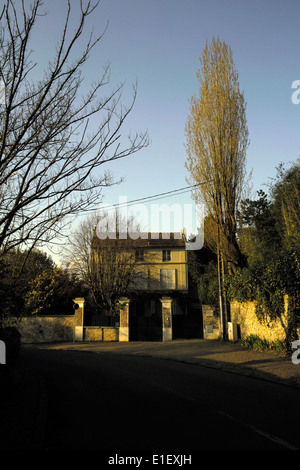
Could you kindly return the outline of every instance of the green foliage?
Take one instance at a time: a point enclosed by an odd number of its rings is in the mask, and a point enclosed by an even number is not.
[[[236,300],[239,302],[252,301],[256,301],[256,313],[259,320],[270,323],[277,317],[281,315],[284,309],[284,296],[285,292],[280,279],[278,279],[278,271],[275,267],[270,265],[265,270],[257,268],[257,269],[250,268],[236,269],[230,276],[226,276],[225,284],[227,295],[230,300]]]
[[[269,349],[269,342],[265,339],[261,339],[259,336],[255,335],[251,335],[241,340],[241,345],[244,347],[255,350],[264,350]]]
[[[38,250],[23,251],[19,250],[12,250],[1,258],[0,275],[0,327],[5,318],[14,317],[20,317],[25,315],[50,314],[67,314],[73,312],[73,304],[72,299],[77,296],[86,296],[86,289],[81,282],[78,281],[75,276],[70,275],[65,271],[57,267],[51,258],[46,254]]]
[[[267,321],[270,325],[275,318],[280,318],[284,311],[284,298],[287,294],[289,299],[288,316],[288,325],[286,329],[286,348],[297,336],[297,329],[300,325],[300,207],[299,203],[300,183],[300,170],[298,165],[294,165],[289,170],[285,171],[282,166],[278,170],[277,178],[271,187],[269,200],[263,191],[259,191],[257,200],[253,201],[248,199],[243,202],[239,220],[240,224],[239,233],[239,238],[242,250],[247,257],[248,264],[246,268],[234,270],[231,276],[227,276],[226,281],[227,294],[230,299],[235,299],[241,302],[248,300],[256,301],[256,312],[259,320]]]
[[[225,277],[225,286],[227,294],[229,300],[236,300],[239,302],[244,302],[250,300],[252,301],[256,299],[257,284],[255,274],[248,268],[236,268],[231,274]]]
[[[58,287],[60,275],[60,269],[56,269],[51,272],[45,271],[35,278],[30,284],[29,290],[25,298],[25,308],[27,312],[33,315],[38,315],[42,313],[46,314],[51,312],[52,305],[55,303],[56,291]]]
[[[300,164],[300,158],[297,163],[293,165],[286,171],[281,164],[277,170],[277,178],[271,189],[271,196],[273,203],[273,212],[276,219],[276,227],[278,232],[281,236],[284,247],[289,251],[296,250],[299,252],[300,246]]]
[[[56,268],[50,272],[44,271],[31,282],[25,298],[25,313],[31,315],[65,315],[73,313],[73,304],[72,299],[77,296],[84,296],[83,288],[80,282],[74,277],[73,279],[67,272],[60,268]]]
[[[282,341],[278,340],[271,342],[265,339],[266,338],[261,338],[257,335],[249,335],[241,340],[241,346],[250,349],[258,351],[262,351],[270,349],[274,350],[278,352],[285,352],[285,345]]]
[[[214,305],[218,303],[218,284],[217,265],[216,256],[210,249],[205,246],[200,250],[188,252],[188,271],[191,278],[192,284],[194,284],[196,289],[199,302],[203,304]]]
[[[30,282],[43,272],[51,272],[55,265],[52,259],[46,254],[38,250],[12,250],[1,257],[0,272],[0,321],[6,317],[14,316],[17,317],[24,313],[24,300],[29,287]]]
[[[198,284],[198,296],[200,303],[204,304],[213,305],[217,304],[218,294],[218,286],[217,269],[216,262],[210,261],[203,269],[203,274],[199,277]]]

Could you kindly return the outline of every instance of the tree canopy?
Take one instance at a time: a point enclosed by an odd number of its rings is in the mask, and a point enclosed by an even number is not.
[[[236,239],[236,217],[244,186],[246,173],[245,169],[246,151],[248,144],[248,130],[246,122],[246,105],[243,93],[240,91],[237,72],[233,61],[232,52],[229,46],[217,38],[213,38],[212,43],[206,45],[200,59],[201,67],[197,74],[199,82],[199,96],[193,96],[190,101],[190,112],[186,125],[186,139],[187,159],[186,166],[189,172],[189,182],[200,185],[193,191],[193,196],[196,202],[204,203],[206,215],[210,217],[215,227],[213,250],[218,244],[224,260],[239,266],[244,261]]]
[[[297,336],[297,329],[300,325],[300,233],[299,229],[300,213],[299,195],[300,187],[300,172],[299,161],[286,170],[282,164],[278,169],[277,176],[270,186],[269,196],[262,191],[258,191],[258,198],[254,200],[246,199],[243,204],[240,219],[239,239],[241,247],[248,261],[248,266],[241,269],[236,269],[233,275],[227,278],[227,288],[229,296],[240,301],[251,300],[256,301],[256,310],[259,318],[271,322],[276,318],[281,320],[284,312],[284,298],[288,295],[288,324],[284,325],[286,333],[286,348],[290,347],[291,343]]]

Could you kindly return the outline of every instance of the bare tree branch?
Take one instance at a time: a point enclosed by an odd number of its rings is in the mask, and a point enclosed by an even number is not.
[[[25,242],[37,244],[41,241],[50,241],[60,233],[65,223],[65,217],[87,210],[93,210],[101,200],[101,188],[114,184],[110,171],[99,176],[99,170],[102,165],[133,154],[149,144],[147,132],[134,135],[127,146],[121,147],[121,133],[124,123],[134,106],[137,90],[134,85],[132,101],[126,109],[121,106],[123,84],[99,98],[100,93],[109,82],[109,64],[105,65],[102,74],[82,97],[81,88],[84,81],[83,72],[90,55],[105,33],[95,37],[91,33],[80,54],[80,39],[85,29],[87,16],[92,15],[100,2],[79,1],[80,13],[76,29],[70,38],[71,2],[67,1],[67,10],[60,40],[54,57],[39,80],[33,76],[36,64],[32,60],[32,53],[29,48],[31,34],[42,13],[42,0],[34,0],[30,7],[25,6],[25,2],[16,4],[13,0],[6,0],[0,16],[0,78],[4,81],[6,101],[0,108],[0,251],[4,252]]]
[[[135,253],[136,249],[135,244],[128,235],[131,230],[140,231],[133,217],[126,220],[116,211],[114,214],[109,215],[103,212],[92,215],[83,220],[69,238],[69,247],[65,247],[64,253],[66,266],[81,279],[84,281],[89,288],[96,306],[110,314],[114,312],[120,297],[137,292],[140,288],[148,279],[148,273],[142,269],[136,257]],[[100,240],[96,234],[96,228],[101,221],[114,225],[115,224],[117,230],[122,229],[122,235],[126,234],[126,238],[121,239],[117,235],[115,239],[105,238]],[[151,260],[145,256],[144,262],[147,263]]]

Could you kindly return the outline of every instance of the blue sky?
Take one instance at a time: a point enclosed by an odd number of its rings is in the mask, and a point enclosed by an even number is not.
[[[240,89],[244,91],[247,107],[247,116],[250,144],[247,154],[247,169],[252,171],[253,196],[260,187],[267,190],[266,183],[276,174],[275,167],[281,162],[295,162],[299,155],[300,135],[300,105],[292,104],[292,82],[300,78],[300,30],[299,26],[300,2],[292,0],[184,0],[102,0],[94,16],[89,19],[89,24],[97,34],[102,31],[109,20],[108,28],[98,48],[93,54],[86,70],[86,77],[91,80],[98,78],[103,66],[107,61],[111,62],[111,87],[126,79],[123,99],[125,106],[130,100],[133,82],[138,81],[138,97],[133,111],[124,128],[124,136],[130,131],[141,131],[148,129],[151,142],[149,147],[123,161],[118,161],[110,166],[117,180],[122,175],[127,179],[122,185],[105,189],[103,205],[117,203],[120,196],[126,197],[128,201],[188,186],[186,179],[185,125],[189,110],[189,98],[199,90],[196,73],[200,66],[199,59],[206,42],[217,36],[231,47],[235,64],[239,74]],[[42,18],[33,47],[37,46],[39,53],[46,57],[50,47],[57,39],[65,4],[63,0],[45,0],[45,8],[50,11],[47,17]],[[190,194],[186,193],[157,202],[171,204],[191,204]]]

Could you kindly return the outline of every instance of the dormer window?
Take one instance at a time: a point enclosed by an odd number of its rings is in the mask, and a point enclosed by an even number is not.
[[[171,251],[169,250],[163,250],[162,254],[162,258],[163,262],[166,262],[171,260]]]

